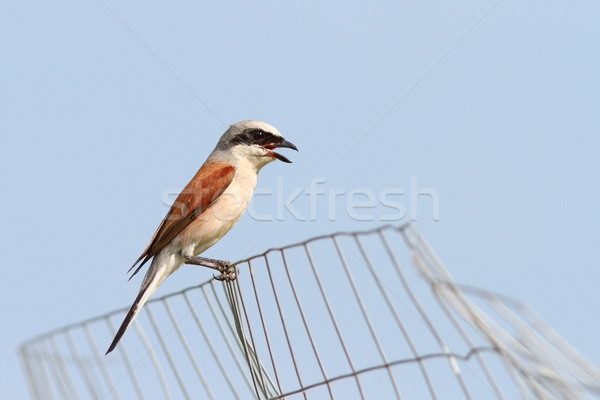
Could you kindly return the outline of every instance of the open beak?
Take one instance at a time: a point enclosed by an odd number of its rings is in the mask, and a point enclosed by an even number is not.
[[[279,160],[283,162],[289,163],[293,162],[286,157],[274,151],[273,150],[273,149],[278,148],[289,148],[298,151],[297,147],[292,143],[286,140],[284,140],[280,143],[274,143],[264,146],[266,149],[270,150],[275,157]]]

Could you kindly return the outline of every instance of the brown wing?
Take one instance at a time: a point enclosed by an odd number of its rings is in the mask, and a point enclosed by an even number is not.
[[[129,279],[135,275],[147,261],[157,254],[194,220],[206,210],[226,189],[231,183],[235,175],[235,167],[225,163],[211,163],[203,165],[177,198],[155,233],[146,249],[127,272],[129,272],[141,262]]]

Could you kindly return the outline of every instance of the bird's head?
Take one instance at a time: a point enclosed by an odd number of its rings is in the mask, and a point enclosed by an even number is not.
[[[288,158],[276,152],[275,149],[282,148],[289,148],[297,151],[296,145],[284,139],[277,129],[267,123],[251,120],[247,120],[236,123],[230,126],[220,139],[215,150],[229,155],[235,158],[248,160],[258,169],[276,159],[288,163],[292,163]]]

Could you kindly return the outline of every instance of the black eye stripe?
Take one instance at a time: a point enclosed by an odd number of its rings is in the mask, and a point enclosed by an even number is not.
[[[262,145],[274,143],[280,143],[284,140],[282,137],[261,129],[253,128],[254,129],[249,129],[237,135],[233,140],[234,143],[238,144],[244,144],[248,145],[257,144]]]

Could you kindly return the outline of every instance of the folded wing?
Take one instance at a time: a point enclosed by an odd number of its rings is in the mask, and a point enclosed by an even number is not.
[[[232,182],[236,172],[234,167],[228,164],[211,162],[203,165],[177,198],[156,231],[147,247],[128,271],[128,273],[137,266],[130,279],[139,272],[143,265],[162,250],[166,246],[193,221],[209,208],[227,188]]]

